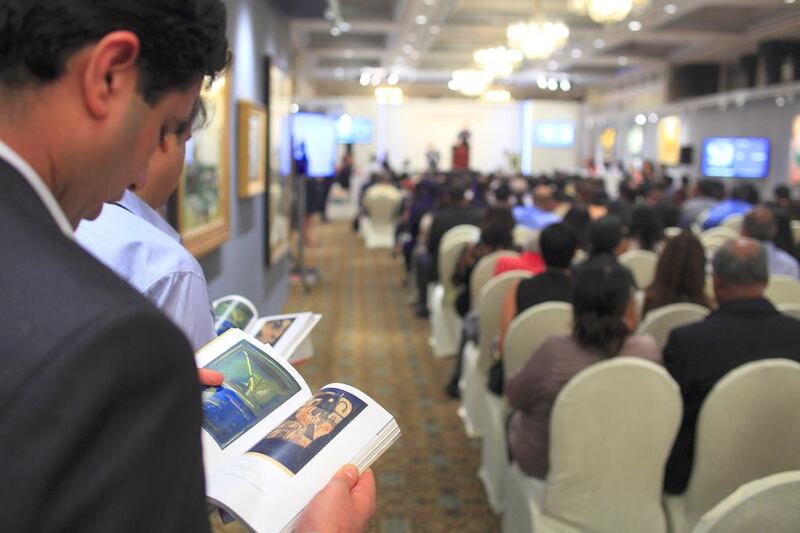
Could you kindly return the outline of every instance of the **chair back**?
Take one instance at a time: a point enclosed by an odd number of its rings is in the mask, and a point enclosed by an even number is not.
[[[674,329],[690,323],[702,320],[709,312],[708,308],[692,303],[675,303],[650,311],[645,317],[638,329],[638,333],[651,335],[656,341],[660,349],[663,349],[668,339],[670,332]]]
[[[705,400],[698,414],[693,467],[687,489],[683,497],[686,522],[689,527],[694,526],[703,515],[743,484],[779,472],[800,469],[800,381],[800,363],[786,359],[766,359],[745,364],[731,371],[714,386]]]
[[[737,239],[741,236],[739,233],[728,227],[719,226],[703,231],[699,236],[700,240],[707,252],[709,251],[714,252],[728,241]]]
[[[539,231],[533,229],[523,225],[517,224],[512,231],[513,241],[515,245],[520,247],[523,249],[528,249],[531,240],[535,238],[538,239],[539,235]]]
[[[800,283],[792,277],[783,275],[771,275],[764,296],[776,305],[790,303],[800,304]]]
[[[800,221],[796,220],[791,220],[790,225],[794,241],[796,245],[800,245]]]
[[[669,226],[671,227],[666,227],[664,230],[664,234],[666,238],[673,238],[679,236],[683,231],[683,229],[679,227]]]
[[[741,235],[741,231],[744,219],[744,216],[741,214],[734,214],[727,217],[720,223],[719,227],[727,228],[733,230],[737,235]]]
[[[677,384],[661,366],[637,357],[616,357],[593,365],[573,377],[560,392],[555,400],[550,423],[549,470],[543,508],[545,514],[573,526],[576,531],[599,533],[665,533],[667,520],[661,502],[664,467],[681,420],[682,402]]]
[[[470,243],[474,243],[478,237],[477,232],[460,231],[454,234],[450,235],[448,230],[440,245],[438,261],[439,279],[444,289],[443,305],[450,306],[454,303],[456,296],[456,291],[452,281],[452,276],[460,256],[465,247]]]
[[[515,318],[510,324],[504,340],[503,353],[504,378],[509,379],[517,373],[526,363],[533,353],[548,337],[567,335],[571,332],[573,317],[573,310],[570,304],[563,302],[546,302],[534,306],[526,310]]]
[[[694,529],[692,533],[750,533],[758,531],[773,533],[796,533],[800,530],[800,471],[795,470],[772,475],[746,484],[742,486],[707,513],[703,517]]]
[[[654,252],[643,250],[632,250],[619,255],[619,262],[630,270],[633,275],[638,288],[645,289],[651,284],[655,274],[656,267],[658,260],[658,255]]]
[[[489,281],[493,275],[497,261],[503,257],[517,257],[520,255],[515,251],[501,250],[491,253],[484,257],[477,263],[470,276],[469,286],[470,294],[470,303],[472,309],[477,309],[480,299],[482,287]]]
[[[389,225],[394,223],[397,217],[399,205],[401,200],[401,195],[393,191],[377,189],[371,189],[367,193],[364,199],[364,204],[371,222],[374,225]]]
[[[783,314],[796,319],[800,321],[800,303],[785,303],[777,305],[777,309]]]
[[[502,313],[501,310],[509,290],[516,282],[532,276],[531,272],[523,271],[509,271],[491,279],[483,286],[479,299],[480,303],[477,308],[479,313],[479,362],[478,367],[484,370],[488,368],[492,362],[491,355],[492,346],[500,331]]]
[[[480,236],[480,229],[476,226],[469,224],[461,224],[463,225],[458,225],[445,232],[442,237],[440,243],[440,249],[446,245],[451,239],[460,240],[466,236],[470,237],[469,242],[477,242]]]

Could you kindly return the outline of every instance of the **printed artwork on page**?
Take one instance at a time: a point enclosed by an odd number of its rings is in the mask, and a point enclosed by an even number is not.
[[[327,388],[321,390],[302,406],[289,418],[278,426],[251,449],[248,453],[269,458],[284,466],[291,474],[296,474],[312,459],[366,407],[366,403],[348,392],[334,388]]]
[[[282,337],[284,335],[295,319],[291,318],[292,319],[278,319],[265,322],[259,331],[255,335],[260,342],[274,346]]]
[[[215,440],[220,447],[224,448],[279,407],[302,389],[288,372],[276,362],[251,344],[242,340],[205,367],[221,372],[225,378],[225,382],[219,387],[212,387],[205,389],[202,395],[204,418],[202,426]]]

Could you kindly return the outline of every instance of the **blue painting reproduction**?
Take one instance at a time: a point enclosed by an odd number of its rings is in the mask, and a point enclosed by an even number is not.
[[[223,449],[301,390],[300,386],[288,372],[265,353],[243,339],[205,367],[221,372],[225,378],[225,382],[219,387],[211,387],[204,390],[202,400],[204,416],[203,427]]]
[[[302,406],[289,418],[278,426],[248,452],[270,458],[278,462],[293,474],[297,473],[312,459],[366,407],[366,403],[349,392],[334,388],[326,388],[321,390]]]

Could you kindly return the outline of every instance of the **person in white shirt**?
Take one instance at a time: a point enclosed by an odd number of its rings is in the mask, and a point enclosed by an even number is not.
[[[743,236],[752,238],[760,241],[767,251],[769,275],[786,275],[800,282],[800,266],[795,258],[774,245],[773,240],[778,232],[774,214],[770,209],[764,206],[756,206],[745,216],[742,229]]]
[[[215,337],[214,323],[205,276],[198,262],[181,243],[179,235],[155,210],[164,205],[178,185],[183,167],[186,143],[190,137],[190,132],[179,132],[164,138],[151,158],[145,187],[134,192],[127,190],[119,201],[104,205],[100,216],[93,221],[83,220],[76,231],[77,240],[83,247],[149,299],[175,322],[184,332],[196,351]]]

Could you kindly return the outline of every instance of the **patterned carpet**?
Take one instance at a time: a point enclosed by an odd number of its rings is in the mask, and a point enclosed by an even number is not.
[[[480,453],[479,443],[466,437],[456,411],[458,403],[445,397],[443,390],[453,364],[452,359],[434,360],[427,342],[429,331],[427,321],[415,317],[407,300],[407,291],[401,287],[402,263],[385,250],[368,251],[346,223],[315,224],[314,240],[322,244],[309,250],[307,264],[321,269],[322,279],[308,294],[293,284],[286,312],[312,310],[324,315],[313,334],[315,358],[298,368],[313,390],[332,382],[342,382],[354,385],[373,397],[395,416],[404,435],[374,466],[378,487],[378,510],[369,531],[380,533],[444,532],[499,532],[499,521],[489,509],[483,489],[476,476]],[[235,524],[223,528],[217,524],[215,531],[240,531]]]

